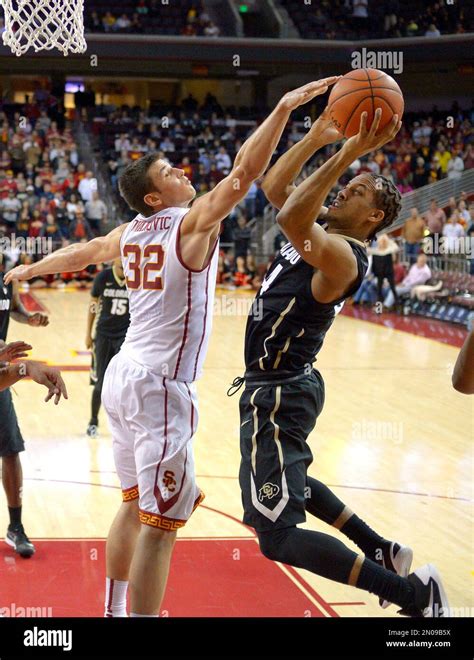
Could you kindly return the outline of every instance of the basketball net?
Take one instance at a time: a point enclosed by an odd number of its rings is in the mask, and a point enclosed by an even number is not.
[[[0,4],[3,8],[5,13],[5,29],[3,33],[3,43],[11,49],[18,57],[24,54],[32,47],[36,52],[43,50],[59,49],[65,56],[71,53],[82,53],[86,51],[87,45],[84,36],[83,11],[83,0],[0,0]]]

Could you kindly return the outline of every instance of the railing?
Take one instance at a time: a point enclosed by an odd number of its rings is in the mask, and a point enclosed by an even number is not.
[[[411,208],[416,207],[421,215],[428,210],[431,200],[436,199],[440,207],[446,206],[451,196],[457,197],[462,191],[474,193],[474,169],[470,169],[463,172],[460,178],[456,179],[450,179],[446,178],[432,184],[427,185],[408,193],[402,195],[402,210],[398,219],[392,226],[393,230],[402,226],[409,217]]]

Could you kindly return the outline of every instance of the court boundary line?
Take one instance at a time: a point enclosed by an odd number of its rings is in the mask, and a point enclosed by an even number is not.
[[[402,491],[372,487],[350,485],[332,484],[328,483],[327,486],[333,488],[342,488],[359,490],[371,492],[380,492],[399,495],[404,495],[433,498],[472,503],[474,498],[456,497],[452,497],[444,495],[425,493],[410,491]],[[52,479],[37,477],[24,477],[24,481],[39,481],[51,483],[61,483],[111,488],[120,490],[120,486],[111,484],[99,484],[91,482],[86,482],[70,480]],[[199,478],[215,478],[238,479],[238,477],[211,475],[195,475]],[[229,515],[206,505],[201,505],[201,508],[205,508],[224,515]],[[235,522],[239,519],[232,517]]]

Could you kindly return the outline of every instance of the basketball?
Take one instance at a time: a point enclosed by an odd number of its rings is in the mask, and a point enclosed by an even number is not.
[[[367,68],[353,70],[340,79],[333,88],[329,97],[328,107],[330,116],[338,130],[347,138],[356,135],[359,130],[361,113],[368,112],[367,127],[371,125],[377,108],[383,110],[379,130],[383,129],[391,120],[395,113],[401,118],[404,110],[404,102],[403,95],[399,86],[393,78],[380,70]]]

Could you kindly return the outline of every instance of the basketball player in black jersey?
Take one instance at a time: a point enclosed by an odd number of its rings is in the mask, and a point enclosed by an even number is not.
[[[378,595],[383,605],[394,603],[408,616],[443,616],[447,616],[447,599],[438,573],[432,565],[424,566],[407,577],[412,557],[412,550],[382,538],[357,516],[323,484],[306,474],[313,456],[306,441],[324,404],[324,383],[320,374],[312,365],[343,302],[359,288],[367,268],[366,242],[395,220],[401,208],[399,192],[388,178],[364,173],[351,180],[328,209],[322,206],[332,188],[354,160],[381,147],[394,138],[401,124],[396,116],[389,126],[378,132],[381,114],[378,110],[371,128],[366,128],[366,113],[362,115],[359,133],[348,140],[336,154],[297,187],[292,185],[303,164],[318,147],[337,138],[324,114],[312,131],[309,141],[293,148],[277,169],[281,174],[286,164],[292,178],[269,171],[268,177],[273,185],[264,184],[267,193],[279,179],[276,206],[282,206],[276,219],[289,241],[280,251],[267,274],[255,302],[259,313],[249,315],[245,338],[245,388],[240,401],[241,433],[241,454],[240,481],[244,510],[244,522],[256,529],[262,553],[268,558],[308,570],[332,580],[352,585]],[[360,547],[365,556],[356,554],[334,537],[296,527],[306,519],[306,512],[337,528]],[[314,220],[325,214],[327,232]]]
[[[87,324],[86,347],[93,348],[93,361],[91,373],[91,381],[94,386],[92,397],[92,406],[91,416],[87,430],[87,436],[96,437],[98,429],[98,417],[101,401],[101,395],[104,376],[110,360],[118,353],[123,342],[130,322],[128,295],[121,258],[114,260],[112,268],[106,268],[95,277],[91,293],[92,298],[89,309]]]
[[[7,499],[10,521],[5,540],[10,545],[23,557],[30,557],[35,551],[24,530],[22,523],[22,468],[19,453],[24,451],[24,442],[19,428],[10,390],[8,387],[0,392],[0,455],[2,459],[2,480]],[[49,322],[47,316],[41,313],[29,313],[22,305],[16,284],[5,285],[3,279],[3,255],[0,255],[0,341],[5,343],[8,331],[10,316],[16,321],[34,326],[46,326]]]

